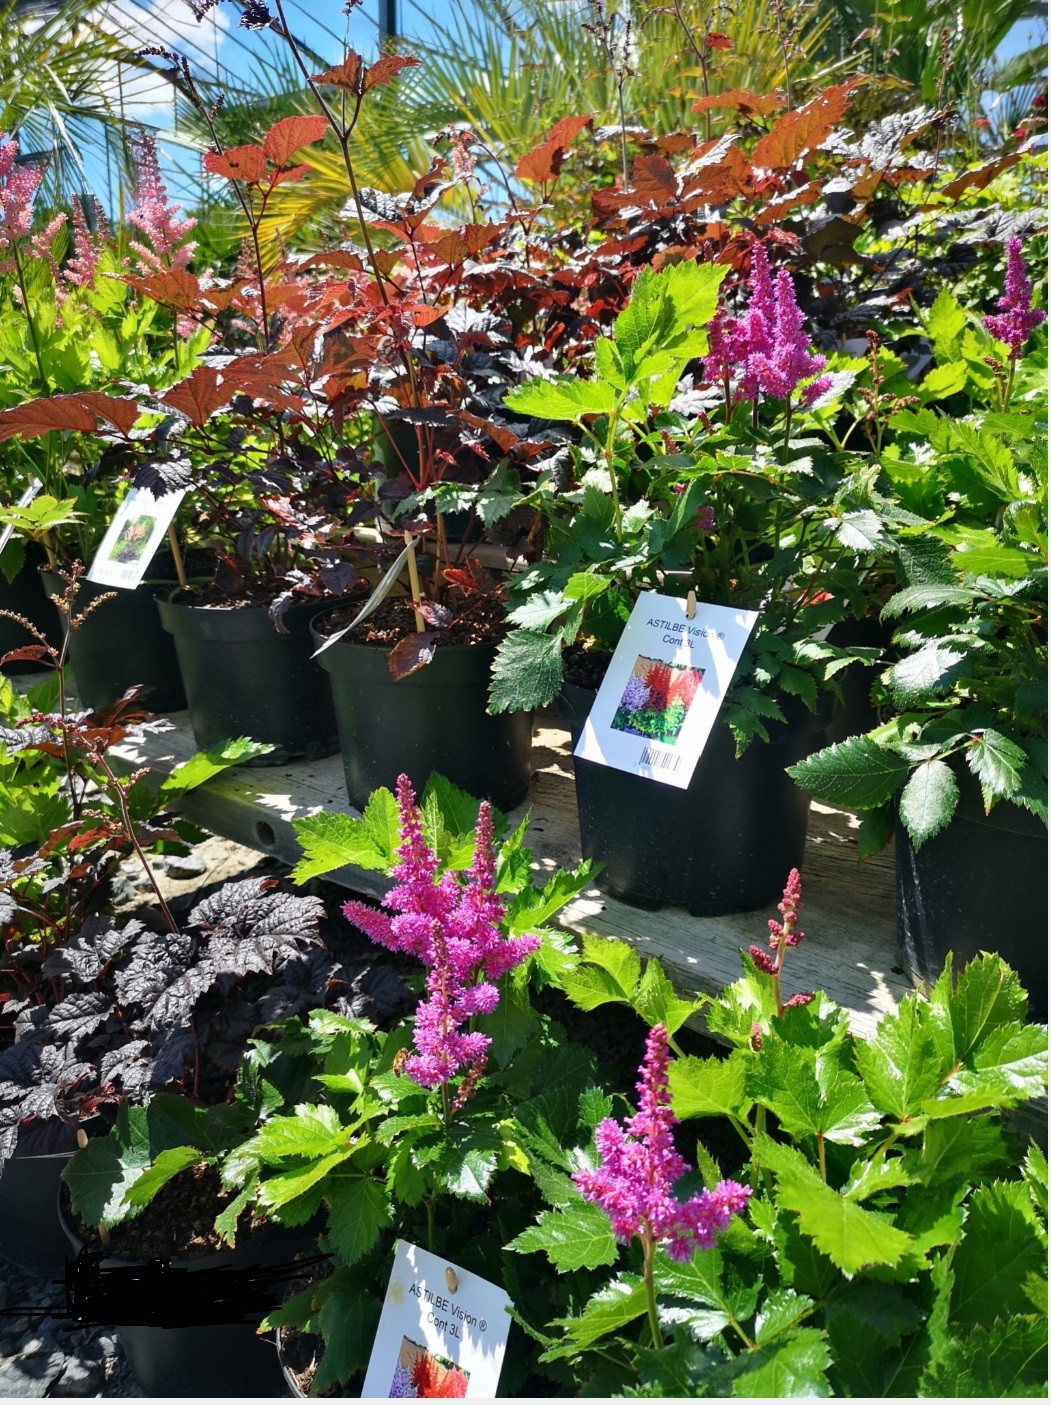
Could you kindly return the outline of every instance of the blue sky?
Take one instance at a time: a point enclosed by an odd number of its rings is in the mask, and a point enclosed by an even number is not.
[[[187,0],[110,0],[115,24],[128,26],[137,44],[163,43],[185,55],[197,72],[214,74],[217,66],[250,80],[264,50],[280,48],[280,41],[268,33],[253,34],[239,28],[236,6],[221,2],[201,24],[195,22]],[[364,0],[352,10],[349,20],[344,12],[344,0],[283,0],[291,29],[330,60],[339,54],[348,24],[350,45],[370,58],[377,52],[380,0]],[[408,37],[433,35],[436,28],[478,9],[483,0],[396,0],[399,31]],[[122,96],[128,115],[163,130],[172,124],[171,92],[159,81],[126,73],[122,77]],[[199,159],[194,153],[182,152],[161,142],[168,155],[166,166],[174,193],[186,203],[192,202]],[[1046,17],[1018,23],[1001,49],[1003,57],[1047,40]]]

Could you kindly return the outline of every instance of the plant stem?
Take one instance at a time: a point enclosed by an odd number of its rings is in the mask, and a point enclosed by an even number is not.
[[[113,772],[105,756],[99,756],[97,760],[100,767],[109,782],[118,804],[126,834],[152,888],[163,916],[171,932],[176,934],[180,929],[161,892],[155,875],[135,832],[134,825],[127,807],[127,801],[124,788]]]
[[[663,1344],[657,1307],[653,1271],[653,1263],[655,1246],[651,1232],[647,1226],[642,1235],[643,1253],[643,1275],[648,1317],[654,1349],[660,1350]]]
[[[425,1200],[427,1219],[427,1227],[428,1251],[434,1254],[435,1248],[435,1227],[434,1204],[434,1200],[429,1198]]]
[[[22,299],[22,310],[25,316],[33,351],[39,374],[42,394],[46,396],[51,394],[50,383],[43,365],[42,348],[37,327],[32,314],[20,249],[17,240],[12,240],[11,245],[16,271],[16,276]]]

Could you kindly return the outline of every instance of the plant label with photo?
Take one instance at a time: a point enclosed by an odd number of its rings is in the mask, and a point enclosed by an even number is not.
[[[400,1240],[396,1242],[394,1262],[363,1387],[362,1398],[454,1397],[495,1398],[508,1336],[510,1298],[495,1285],[418,1246]]]
[[[687,600],[649,592],[639,597],[621,637],[575,749],[576,756],[686,790],[753,627],[759,617],[757,612],[699,602],[691,619]]]
[[[18,500],[16,508],[23,509],[30,505],[42,489],[42,481],[38,478],[34,478]],[[15,530],[14,524],[10,523],[0,533],[0,555],[5,550]]]
[[[157,551],[185,494],[186,489],[169,492],[158,498],[145,488],[132,488],[121,503],[88,571],[87,579],[98,584],[127,589],[136,589]]]

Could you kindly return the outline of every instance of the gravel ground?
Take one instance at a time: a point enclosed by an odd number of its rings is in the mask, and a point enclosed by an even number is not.
[[[0,1317],[0,1400],[42,1397],[143,1397],[113,1327],[74,1329],[62,1325],[60,1315],[39,1318],[28,1313]],[[185,858],[163,858],[155,863],[161,889],[177,913],[189,909],[203,890],[250,874],[277,875],[283,870],[277,862],[225,839],[209,836]],[[0,1258],[0,1309],[29,1309],[64,1301],[63,1285],[38,1277]],[[113,882],[116,910],[130,910],[149,900],[150,889],[136,860],[125,861]]]

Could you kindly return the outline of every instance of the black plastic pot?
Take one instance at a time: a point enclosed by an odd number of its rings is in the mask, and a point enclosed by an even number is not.
[[[61,1173],[73,1153],[68,1152],[45,1155],[21,1156],[16,1154],[6,1161],[0,1175],[0,1256],[29,1272],[48,1277],[62,1274],[69,1245],[56,1211],[56,1199],[59,1190]]]
[[[530,782],[533,713],[523,712],[490,715],[486,710],[495,645],[438,646],[431,664],[396,682],[388,670],[386,649],[350,642],[344,638],[321,654],[319,661],[330,677],[347,789],[351,804],[361,809],[378,786],[393,789],[401,772],[408,775],[418,795],[434,771],[476,797],[485,798],[504,811],[523,801]],[[327,637],[313,629],[317,646]]]
[[[157,587],[145,582],[134,590],[116,589],[82,579],[73,608],[74,620],[89,605],[107,593],[114,596],[96,607],[69,635],[68,656],[80,701],[85,706],[96,710],[112,704],[133,684],[145,685],[150,690],[144,700],[151,709],[160,712],[179,711],[187,706],[174,641],[162,626],[157,607]],[[46,570],[41,572],[45,594],[53,601],[65,590],[65,582],[56,574]]]
[[[38,568],[46,562],[45,552],[34,543],[30,542],[25,545],[25,559],[21,568],[11,582],[0,572],[0,608],[24,616],[58,649],[61,645],[62,636],[55,613],[44,592]],[[39,642],[20,623],[0,615],[0,659],[9,652]],[[42,663],[16,661],[2,667],[5,673],[25,673],[42,671],[48,666]]]
[[[1048,914],[1047,829],[1039,819],[1014,805],[1002,801],[986,816],[973,777],[961,774],[959,804],[950,824],[916,850],[900,823],[895,835],[898,951],[902,965],[915,984],[926,987],[937,980],[951,950],[957,969],[983,951],[997,953],[1017,971],[1029,995],[1029,1018],[1044,1024],[1048,1014]]]
[[[217,608],[178,604],[160,598],[157,603],[164,628],[173,635],[196,742],[204,750],[232,737],[245,736],[274,746],[274,750],[250,764],[274,767],[295,758],[315,759],[335,753],[339,744],[331,699],[323,674],[311,657],[315,647],[309,634],[312,616],[333,606],[331,601],[293,606],[283,617],[289,634],[278,634],[263,607]]]
[[[251,1323],[184,1327],[158,1327],[115,1323],[131,1369],[145,1396],[167,1398],[274,1398],[286,1396],[285,1379],[277,1357],[273,1336],[259,1336]],[[239,1269],[288,1263],[304,1245],[303,1233],[272,1226],[240,1241],[237,1246],[188,1260],[179,1266],[187,1273],[187,1293],[193,1293],[192,1273],[225,1266]],[[58,1216],[72,1258],[84,1244],[64,1212],[60,1198]],[[109,1258],[102,1260],[102,1267],[133,1267],[143,1261]]]
[[[766,906],[781,895],[790,869],[802,867],[810,804],[809,797],[785,773],[785,769],[824,744],[827,715],[816,716],[790,701],[781,705],[789,720],[786,726],[769,725],[770,743],[753,742],[739,760],[735,759],[733,735],[719,716],[686,791],[580,758],[573,759],[583,856],[604,864],[596,880],[600,889],[630,904],[652,910],[666,904],[682,906],[698,917],[749,911]],[[566,682],[558,702],[569,724],[574,747],[597,694]]]
[[[878,711],[871,701],[871,691],[885,664],[866,665],[855,662],[837,675],[843,698],[834,702],[827,737],[828,744],[866,733],[879,723]],[[893,626],[875,617],[859,620],[848,619],[834,625],[828,635],[829,643],[844,647],[864,646],[879,648],[885,656],[891,649]]]

